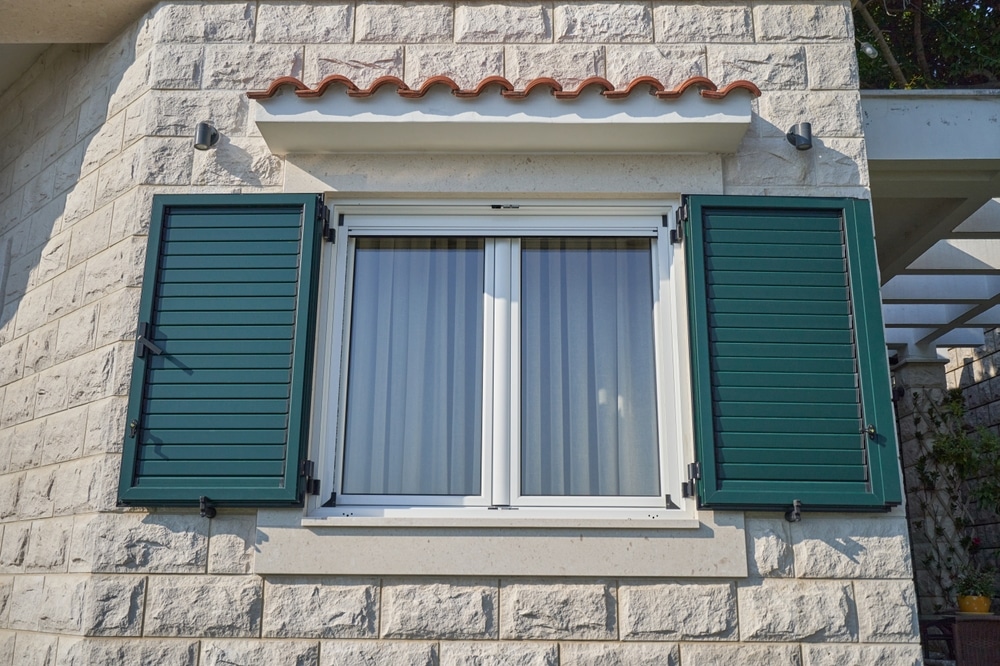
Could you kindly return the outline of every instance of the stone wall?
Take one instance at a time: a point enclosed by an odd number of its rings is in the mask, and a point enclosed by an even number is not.
[[[689,164],[697,164],[703,193],[866,196],[867,178],[849,2],[627,1],[619,2],[225,2],[160,4],[110,45],[52,47],[26,75],[0,96],[0,641],[0,664],[479,664],[908,664],[920,660],[905,524],[900,511],[884,516],[811,514],[792,526],[773,513],[746,516],[748,578],[506,578],[399,576],[260,576],[254,570],[259,515],[224,509],[210,521],[189,510],[120,510],[114,504],[151,196],[155,193],[280,191],[299,187],[378,194],[468,193],[467,158],[435,157],[434,170],[420,169],[419,159],[272,155],[254,127],[245,93],[286,74],[313,84],[329,73],[347,74],[361,84],[391,73],[415,86],[432,74],[449,74],[462,84],[499,72],[517,84],[538,76],[555,76],[569,84],[597,74],[618,85],[648,73],[671,85],[701,74],[721,83],[748,78],[762,89],[749,132],[735,156],[618,158],[617,173],[595,179],[584,157],[549,158],[537,194],[660,197],[691,191]],[[498,160],[507,174],[481,186],[515,193],[528,157]],[[816,148],[799,154],[783,138],[790,124],[812,121]],[[194,124],[212,120],[223,136],[214,151],[192,150]]]

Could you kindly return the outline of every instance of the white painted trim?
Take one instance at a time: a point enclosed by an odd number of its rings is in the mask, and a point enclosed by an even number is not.
[[[666,101],[638,91],[623,99],[610,100],[591,90],[572,100],[560,100],[551,95],[535,93],[522,100],[510,100],[492,91],[473,98],[458,98],[439,85],[419,99],[402,98],[389,86],[364,99],[335,94],[303,99],[284,89],[271,99],[252,102],[255,122],[270,150],[276,154],[305,153],[554,153],[735,153],[750,124],[752,95],[738,90],[719,100],[708,100],[693,92]]]

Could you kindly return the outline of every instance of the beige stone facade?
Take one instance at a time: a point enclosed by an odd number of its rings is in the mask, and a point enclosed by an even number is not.
[[[546,563],[530,575],[447,575],[447,563],[433,571],[325,573],[291,561],[283,573],[262,573],[256,564],[278,524],[335,543],[337,531],[300,525],[301,510],[261,512],[222,508],[215,519],[200,518],[196,509],[120,509],[116,497],[151,197],[157,193],[321,192],[331,195],[464,197],[500,192],[529,197],[662,199],[690,193],[867,197],[868,181],[850,7],[846,0],[639,0],[580,2],[271,2],[162,2],[107,46],[53,46],[0,100],[0,666],[130,664],[462,665],[763,664],[892,666],[921,663],[906,523],[901,509],[887,514],[812,514],[792,525],[778,513],[722,513],[712,519],[736,529],[736,551],[700,541],[711,562],[738,554],[737,575],[655,576],[617,568],[613,559],[592,575],[566,574]],[[723,84],[745,78],[761,88],[749,129],[736,154],[639,156],[273,155],[257,130],[246,91],[264,89],[278,76],[294,76],[311,85],[336,72],[365,85],[380,75],[396,75],[415,87],[429,76],[446,74],[464,85],[498,73],[517,85],[543,75],[571,84],[596,75],[620,85],[646,74],[673,85],[695,75]],[[784,138],[790,124],[812,121],[815,149],[798,154]],[[214,151],[192,150],[194,124],[212,120],[223,137]],[[560,528],[575,539],[626,538],[614,529]],[[683,548],[644,555],[651,568],[667,553],[683,565]],[[448,539],[448,527],[412,532],[422,540]],[[659,528],[637,538],[685,535],[684,529]],[[532,528],[485,527],[495,539]]]

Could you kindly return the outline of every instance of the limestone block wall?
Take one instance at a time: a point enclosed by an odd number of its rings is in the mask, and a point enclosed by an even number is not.
[[[432,192],[455,196],[489,190],[568,196],[675,196],[682,193],[866,196],[868,184],[849,3],[845,0],[781,1],[463,2],[357,2],[162,2],[109,45],[52,47],[0,100],[0,666],[11,664],[660,664],[907,664],[920,662],[905,522],[900,511],[884,516],[811,514],[793,526],[776,514],[747,514],[745,525],[749,576],[744,578],[508,577],[273,575],[255,574],[258,514],[224,509],[211,521],[190,510],[122,510],[114,504],[151,198],[154,193],[318,191],[393,195]],[[390,73],[415,86],[430,75],[447,74],[463,85],[499,72],[517,85],[538,76],[554,76],[568,85],[597,74],[620,86],[638,75],[653,75],[670,85],[699,74],[721,83],[748,78],[762,89],[748,134],[734,156],[616,156],[614,172],[595,174],[591,158],[498,157],[486,173],[470,176],[468,157],[405,158],[356,156],[274,156],[257,133],[245,93],[287,74],[313,84],[332,72],[348,75],[361,85]],[[816,147],[799,154],[783,138],[789,125],[812,121]],[[194,124],[210,119],[223,135],[215,150],[192,150]]]

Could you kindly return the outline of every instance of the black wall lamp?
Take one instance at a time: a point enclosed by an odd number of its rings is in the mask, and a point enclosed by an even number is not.
[[[218,143],[220,137],[219,133],[214,126],[207,122],[199,122],[196,128],[194,144],[194,148],[198,150],[204,151],[214,146]]]
[[[807,122],[804,122],[793,125],[786,134],[786,138],[797,150],[802,151],[808,150],[812,148],[812,142],[811,123]]]

